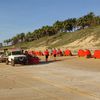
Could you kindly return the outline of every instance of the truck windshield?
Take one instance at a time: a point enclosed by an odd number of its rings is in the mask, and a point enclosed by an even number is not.
[[[20,51],[14,51],[13,50],[12,55],[22,55],[22,52]]]

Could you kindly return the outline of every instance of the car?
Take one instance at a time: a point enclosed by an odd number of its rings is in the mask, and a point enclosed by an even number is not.
[[[37,56],[33,54],[28,52],[29,51],[25,51],[24,55],[25,54],[27,58],[27,64],[30,64],[28,65],[33,64],[38,64],[40,61],[39,57],[37,57]]]
[[[15,66],[15,64],[25,64],[23,65],[27,64],[27,59],[26,55],[23,54],[21,50],[13,50],[9,52],[8,51],[8,56],[6,60],[6,62],[7,66],[10,62],[12,66]]]
[[[28,60],[28,64],[39,64],[40,60],[39,57],[30,55],[29,59]]]
[[[3,62],[5,62],[7,57],[5,53],[2,51],[0,51],[0,63]]]

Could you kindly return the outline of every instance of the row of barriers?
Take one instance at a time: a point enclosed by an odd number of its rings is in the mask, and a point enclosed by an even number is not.
[[[80,49],[78,52],[78,56],[81,57],[83,57],[92,58],[90,57],[95,58],[100,58],[100,50],[95,50],[93,54],[91,54],[91,51],[87,49],[85,50]]]
[[[97,50],[93,51],[93,53],[91,53],[91,51],[88,49],[85,50],[81,49],[77,51],[77,56],[80,57],[93,58],[100,58],[100,50]],[[57,51],[56,55],[61,56],[73,56],[75,54],[70,51],[72,50],[66,49],[65,51],[59,50]],[[39,56],[44,56],[44,52],[40,51],[28,51],[29,54]],[[52,52],[49,52],[50,55],[52,55]]]

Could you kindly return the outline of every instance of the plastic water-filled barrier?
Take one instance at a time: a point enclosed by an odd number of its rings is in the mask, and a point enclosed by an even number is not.
[[[95,50],[94,53],[93,57],[96,58],[100,58],[100,50]]]
[[[85,57],[90,58],[92,57],[91,54],[90,50],[86,49],[85,52]]]
[[[78,56],[80,57],[84,57],[85,55],[85,51],[81,49],[78,51]]]
[[[65,49],[65,56],[72,56],[71,50],[67,49],[66,51]]]

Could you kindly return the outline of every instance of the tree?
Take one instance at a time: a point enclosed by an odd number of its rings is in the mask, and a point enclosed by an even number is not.
[[[30,42],[31,40],[32,34],[33,33],[29,32],[25,35],[25,40],[26,42]]]
[[[59,32],[63,32],[63,21],[56,21],[53,25],[54,28],[57,33]]]
[[[11,41],[11,39],[7,39],[7,40],[2,41],[5,43],[6,43],[7,47],[8,45]]]
[[[18,43],[19,42],[19,38],[16,36],[12,38],[12,44],[14,45]]]
[[[72,32],[78,29],[83,29],[87,27],[90,27],[94,25],[100,25],[100,16],[94,16],[96,15],[92,12],[91,12],[89,13],[88,14],[76,19],[77,18],[70,18],[63,21],[61,21],[57,20],[52,26],[47,26],[49,25],[44,26],[41,28],[37,29],[32,32],[29,32],[25,34],[26,33],[22,33],[18,34],[10,39],[9,41],[9,39],[4,41],[4,43],[8,44],[7,45],[12,42],[12,44],[16,44],[17,43],[26,41],[27,42],[37,40],[43,37],[48,36],[46,37],[51,36],[58,33],[67,32]]]
[[[20,36],[21,43],[22,42],[26,41],[25,40],[25,33],[21,33]]]

